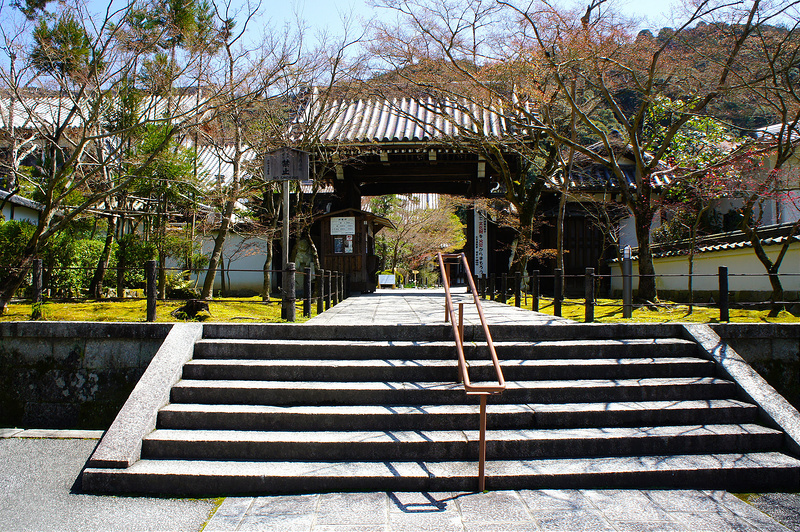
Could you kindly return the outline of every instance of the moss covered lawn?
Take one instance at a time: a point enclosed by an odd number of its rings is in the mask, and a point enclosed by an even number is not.
[[[97,301],[93,300],[62,302],[45,302],[42,306],[43,319],[51,321],[145,322],[146,312],[146,300],[141,300],[109,301]],[[198,321],[237,323],[272,322],[281,322],[281,300],[273,299],[269,302],[263,302],[259,296],[249,298],[219,298],[209,301],[210,316],[205,312],[198,314]],[[13,303],[8,306],[7,312],[0,317],[0,321],[22,321],[30,319],[32,307],[30,303]],[[157,322],[177,322],[184,321],[172,316],[171,312],[182,306],[186,302],[178,300],[157,302]],[[297,323],[308,320],[302,316],[302,301],[297,301]],[[317,313],[312,307],[312,316]]]
[[[597,299],[594,313],[595,322],[606,323],[623,323],[627,322],[646,323],[675,322],[708,323],[719,323],[719,309],[715,307],[699,306],[695,305],[690,314],[688,305],[664,301],[652,308],[647,306],[634,306],[634,310],[630,319],[623,318],[623,310],[622,301],[618,299]],[[785,310],[781,311],[777,317],[768,317],[769,310],[730,308],[729,313],[731,323],[795,323],[800,322],[800,317],[796,316]],[[562,302],[562,316],[576,321],[583,322],[585,317],[584,299],[567,299]],[[540,298],[539,312],[554,315],[554,307],[552,298]],[[531,309],[532,301],[529,297],[523,308]],[[510,304],[514,305],[514,299],[509,299]]]

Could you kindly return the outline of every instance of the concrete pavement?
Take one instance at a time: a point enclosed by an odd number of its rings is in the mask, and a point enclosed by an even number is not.
[[[0,429],[0,530],[5,532],[32,531],[86,532],[101,531],[137,532],[142,531],[278,531],[282,532],[453,531],[463,532],[494,531],[707,531],[784,532],[788,530],[800,531],[800,498],[796,494],[771,493],[748,495],[749,504],[727,492],[686,490],[528,490],[480,493],[340,493],[253,497],[227,497],[210,517],[220,500],[98,496],[81,493],[78,475],[96,444],[101,431],[60,431]]]
[[[725,491],[553,490],[522,490],[481,493],[338,493],[248,498],[226,498],[203,532],[242,531],[349,531],[445,531],[449,532],[546,531],[647,531],[651,532],[750,531],[788,531],[772,518]]]
[[[0,429],[0,530],[7,532],[79,532],[198,531],[204,525],[215,505],[214,501],[160,498],[95,496],[81,493],[79,475],[84,465],[97,444],[103,431],[60,431]]]

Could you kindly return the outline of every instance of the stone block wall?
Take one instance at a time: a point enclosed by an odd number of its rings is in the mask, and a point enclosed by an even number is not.
[[[773,324],[769,323],[745,324],[714,324],[710,327],[727,343],[743,357],[758,373],[796,408],[800,411],[800,324]]]
[[[34,428],[107,428],[128,396],[171,328],[169,324],[68,322],[0,322],[0,426]]]
[[[0,322],[0,427],[49,428],[108,428],[171,329],[171,324],[68,322]],[[800,324],[713,324],[712,329],[744,358],[780,393],[800,410]]]

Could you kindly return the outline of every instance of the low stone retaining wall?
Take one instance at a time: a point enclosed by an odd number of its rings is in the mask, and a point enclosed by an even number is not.
[[[709,326],[755,369],[758,373],[796,408],[800,411],[800,324],[735,324],[714,324]]]
[[[71,322],[0,322],[0,427],[91,428],[105,429],[109,426],[171,329],[170,324]],[[727,342],[796,408],[800,408],[800,324],[715,324],[710,327]],[[226,326],[210,325],[217,329]]]
[[[108,427],[145,370],[171,328],[172,324],[73,322],[0,322],[0,427],[86,428],[104,429]]]

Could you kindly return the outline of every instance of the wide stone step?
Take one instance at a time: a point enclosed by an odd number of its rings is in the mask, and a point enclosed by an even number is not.
[[[143,439],[142,457],[172,459],[271,460],[468,460],[477,456],[479,431],[315,431],[309,432],[176,430],[158,429]],[[701,453],[722,452],[773,451],[780,447],[783,437],[781,432],[758,425],[710,425],[641,427],[508,430],[487,430],[487,455],[495,459],[508,459]]]
[[[143,459],[127,469],[84,469],[81,488],[91,493],[138,493],[192,496],[213,496],[252,493],[283,493],[361,491],[471,491],[477,488],[477,463],[473,461],[428,462],[422,461],[337,462],[157,460]],[[486,488],[492,490],[554,488],[639,488],[643,487],[720,489],[746,492],[770,490],[796,491],[800,483],[800,461],[781,453],[722,453],[707,455],[682,455],[514,460],[491,460],[486,463]]]
[[[203,335],[204,339],[227,339],[304,340],[383,340],[389,338],[399,341],[419,341],[423,340],[452,341],[453,333],[451,324],[405,325],[347,325],[307,324],[300,326],[293,324],[210,324],[204,324]],[[681,324],[588,324],[561,322],[540,325],[494,324],[490,327],[494,340],[505,340],[526,341],[531,339],[544,340],[566,340],[578,338],[594,340],[629,338],[681,338],[683,331]],[[465,338],[469,341],[484,338],[481,325],[464,325]],[[442,320],[444,314],[442,305]]]
[[[452,338],[445,341],[410,340],[332,340],[320,338],[303,340],[261,339],[236,339],[200,340],[195,347],[195,358],[238,359],[335,359],[339,360],[388,358],[397,359],[451,359],[455,357],[455,346]],[[620,358],[693,356],[697,354],[697,344],[678,338],[649,338],[643,339],[553,340],[541,341],[498,341],[494,343],[498,357],[510,359],[583,358]],[[465,342],[465,355],[469,358],[487,358],[485,343]]]
[[[424,404],[467,404],[477,402],[477,397],[465,395],[462,385],[450,382],[325,382],[285,381],[199,380],[183,379],[171,389],[171,403],[304,405],[305,404],[372,404],[395,405]],[[494,403],[552,403],[717,399],[733,397],[735,390],[734,384],[726,380],[708,377],[690,378],[594,379],[567,381],[559,380],[537,381],[507,381],[507,389],[493,398]]]
[[[367,405],[307,406],[172,404],[161,409],[158,419],[158,427],[172,429],[246,430],[291,430],[302,431],[325,430],[471,430],[478,426],[478,405],[401,405],[389,406]],[[489,428],[535,428],[632,426],[655,425],[701,424],[713,420],[716,424],[749,423],[756,420],[757,409],[754,405],[733,399],[715,400],[594,403],[542,404],[489,404],[487,422]]]
[[[238,359],[218,360],[200,359],[190,361],[184,366],[183,377],[187,379],[208,380],[352,381],[415,381],[456,379],[458,363],[454,360],[407,360],[393,359],[371,360],[270,360]],[[697,358],[683,357],[679,358],[665,357],[660,358],[508,360],[503,360],[501,364],[505,378],[512,380],[538,380],[592,378],[629,378],[714,376],[714,362]],[[471,380],[491,380],[495,373],[490,361],[479,361],[473,360],[469,362]]]

